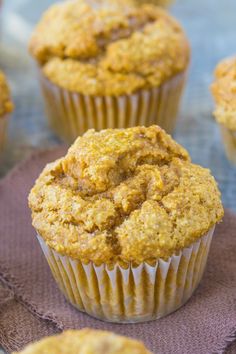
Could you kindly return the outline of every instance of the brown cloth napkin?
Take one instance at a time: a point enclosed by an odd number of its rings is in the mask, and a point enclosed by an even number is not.
[[[50,334],[59,332],[63,329],[89,327],[109,330],[143,340],[154,353],[198,354],[223,353],[228,345],[235,340],[236,332],[236,216],[227,211],[223,222],[217,227],[213,241],[205,274],[200,286],[188,303],[179,310],[163,319],[143,324],[109,324],[92,318],[74,309],[64,298],[58,289],[51,275],[49,268],[38,243],[35,232],[31,225],[30,212],[27,205],[27,197],[30,189],[45,164],[64,154],[66,148],[59,148],[51,151],[37,153],[12,171],[5,179],[0,182],[0,343],[8,350],[17,350],[22,348],[26,343]],[[231,346],[230,352],[236,353],[236,346]]]

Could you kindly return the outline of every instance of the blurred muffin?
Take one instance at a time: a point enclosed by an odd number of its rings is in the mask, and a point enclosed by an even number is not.
[[[163,10],[152,5],[135,6],[132,1],[93,1],[78,0],[63,2],[52,6],[44,15],[33,33],[30,43],[30,52],[38,63],[43,93],[45,98],[46,110],[51,125],[58,134],[67,141],[72,141],[88,129],[121,128],[139,125],[149,125],[157,123],[169,132],[173,130],[189,61],[190,49],[185,35],[179,24]]]
[[[165,7],[172,3],[174,1],[172,0],[133,0],[136,1],[137,4],[152,4],[160,6],[164,6]]]
[[[215,80],[211,87],[213,96],[215,100],[216,106],[214,113],[216,120],[220,125],[223,139],[225,147],[226,154],[228,158],[231,163],[236,164],[236,57],[234,58],[228,58],[219,63],[215,71]]]
[[[151,354],[141,342],[125,337],[117,335],[111,332],[101,331],[89,329],[85,329],[81,330],[69,330],[62,333],[62,334],[44,338],[36,343],[30,344],[23,350],[19,354],[41,354],[45,353],[56,354],[128,354]]]
[[[6,78],[2,71],[0,71],[0,152],[2,151],[6,140],[7,131],[7,127],[9,116],[13,109],[13,104],[10,95],[10,91],[7,82]]]
[[[71,303],[79,309],[100,319],[117,322],[137,322],[159,318],[175,310],[188,300],[201,278],[206,261],[214,226],[223,216],[220,194],[215,181],[208,170],[191,163],[188,153],[158,126],[153,126],[148,128],[142,127],[123,129],[110,129],[97,132],[90,130],[83,136],[78,138],[69,150],[66,156],[46,166],[29,195],[29,205],[32,211],[33,225],[38,233],[40,243],[56,280],[62,290]]]

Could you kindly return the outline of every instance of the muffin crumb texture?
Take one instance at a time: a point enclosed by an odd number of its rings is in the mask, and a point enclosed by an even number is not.
[[[11,100],[9,88],[7,83],[5,75],[0,71],[0,117],[5,115],[6,114],[10,113],[13,109],[13,104]]]
[[[116,95],[129,94],[138,90],[158,86],[164,81],[178,73],[182,72],[186,69],[189,59],[189,46],[185,35],[179,24],[161,8],[153,5],[146,5],[136,6],[133,1],[102,0],[102,1],[77,0],[63,2],[52,6],[45,13],[35,30],[30,42],[30,51],[42,68],[44,74],[50,81],[68,90],[90,95]]]
[[[236,57],[235,57],[225,59],[219,63],[215,71],[215,80],[211,87],[213,95],[215,99],[216,105],[216,109],[214,114],[218,122],[222,124],[231,130],[236,131]]]
[[[29,344],[24,350],[19,353],[24,354],[40,354],[44,353],[57,354],[151,354],[141,342],[132,339],[117,335],[111,332],[101,331],[89,329],[84,329],[82,330],[68,330],[59,335],[47,337],[33,344]]]
[[[99,132],[91,130],[75,141],[66,156],[46,166],[30,193],[29,204],[32,211],[33,225],[49,246],[58,252],[86,262],[92,261],[96,263],[120,261],[125,262],[134,262],[151,261],[159,257],[165,259],[189,245],[209,230],[223,215],[223,210],[218,189],[215,181],[208,170],[191,163],[188,153],[158,126],[152,126],[148,128],[140,127],[125,129],[110,129]]]

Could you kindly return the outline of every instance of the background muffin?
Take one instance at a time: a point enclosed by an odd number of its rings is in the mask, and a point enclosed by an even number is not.
[[[215,80],[212,86],[212,91],[216,104],[216,108],[214,112],[217,121],[220,125],[223,139],[227,156],[230,161],[234,164],[236,164],[236,57],[234,58],[228,58],[219,63],[215,71]]]
[[[159,8],[151,5],[135,6],[131,2],[103,1],[93,6],[94,1],[69,1],[52,6],[45,14],[35,30],[30,42],[30,50],[40,67],[41,81],[46,104],[46,108],[51,124],[61,137],[71,141],[89,128],[97,129],[134,126],[139,124],[146,125],[158,123],[169,132],[173,130],[181,93],[189,60],[189,46],[185,35],[179,24],[169,15]]]
[[[214,226],[222,217],[223,211],[217,186],[209,171],[191,163],[188,153],[160,128],[156,126],[148,127],[138,127],[121,130],[88,131],[83,137],[79,137],[72,146],[65,157],[48,165],[39,177],[29,196],[29,204],[32,211],[33,224],[39,235],[39,240],[57,282],[69,301],[81,310],[101,319],[118,322],[141,321],[157,318],[171,312],[183,304],[189,298],[199,282],[204,268]]]
[[[7,126],[9,114],[12,112],[13,108],[13,104],[11,100],[9,88],[7,83],[6,78],[2,71],[0,71],[0,152],[1,152],[5,143],[7,130]]]
[[[149,3],[160,6],[166,6],[173,2],[173,0],[133,0],[136,1],[137,4],[142,4]]]
[[[89,329],[84,329],[82,330],[72,330],[66,331],[59,335],[45,338],[33,344],[28,345],[24,350],[19,353],[24,354],[40,354],[44,353],[57,354],[107,354],[151,354],[141,342],[121,336],[116,335],[111,332],[101,331]]]

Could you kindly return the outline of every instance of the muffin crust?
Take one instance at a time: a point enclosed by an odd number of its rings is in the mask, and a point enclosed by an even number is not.
[[[7,83],[5,75],[0,71],[0,118],[11,112],[13,109],[13,104],[11,100],[9,88]]]
[[[215,80],[211,87],[212,91],[216,104],[216,109],[214,113],[216,119],[219,123],[224,125],[231,130],[236,131],[236,57],[232,58],[228,58],[220,62],[217,67],[215,71]]]
[[[78,138],[69,150],[66,156],[46,166],[29,195],[29,205],[32,210],[33,225],[49,246],[58,252],[86,262],[92,261],[98,264],[118,261],[139,263],[159,258],[166,259],[175,252],[189,245],[204,234],[217,222],[221,220],[223,213],[219,192],[215,181],[208,170],[191,163],[188,153],[158,126],[152,126],[148,128],[140,127],[125,129],[110,129],[99,132],[90,130],[83,136]]]
[[[68,330],[59,335],[47,337],[33,344],[28,345],[24,350],[19,353],[24,354],[40,354],[44,353],[57,354],[128,354],[151,354],[141,342],[132,339],[117,335],[111,332],[101,331],[89,329],[85,329],[81,330]]]
[[[43,72],[50,81],[68,90],[90,95],[116,95],[129,94],[140,89],[159,86],[164,81],[185,70],[189,61],[189,46],[183,30],[177,22],[163,10],[153,5],[136,6],[132,1],[103,0],[99,2],[94,1],[76,0],[53,5],[45,14],[39,23],[30,41],[30,51],[42,67]]]

